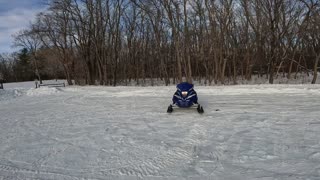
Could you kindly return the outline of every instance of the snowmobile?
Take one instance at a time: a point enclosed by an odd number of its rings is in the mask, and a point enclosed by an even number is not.
[[[197,107],[198,114],[199,113],[203,113],[204,111],[202,106],[198,103],[198,99],[196,91],[193,89],[194,85],[187,82],[185,82],[178,84],[176,87],[177,89],[172,99],[173,103],[169,105],[167,111],[168,113],[172,113],[173,111],[173,107],[185,108],[196,107]]]

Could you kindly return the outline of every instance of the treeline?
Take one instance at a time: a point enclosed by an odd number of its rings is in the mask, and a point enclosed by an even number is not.
[[[32,81],[36,79],[40,80],[47,79],[62,79],[66,77],[63,74],[63,70],[60,64],[59,64],[54,60],[44,56],[39,50],[39,62],[35,62],[30,52],[25,48],[24,48],[17,52],[9,54],[7,53],[0,54],[0,81],[11,82]],[[35,63],[39,63],[36,66]]]
[[[29,28],[15,35],[15,44],[26,49],[32,61],[32,69],[39,80],[45,71],[41,65],[44,59],[53,59],[62,69],[63,73],[69,84],[85,84],[115,85],[134,81],[138,84],[142,83],[147,79],[153,82],[160,79],[166,84],[178,82],[184,77],[189,81],[193,79],[204,79],[207,84],[223,84],[227,81],[231,81],[236,84],[238,77],[249,80],[254,73],[269,79],[269,83],[273,83],[275,75],[281,73],[289,79],[299,72],[310,73],[314,78],[312,83],[316,82],[320,52],[320,2],[316,0],[80,0],[51,0],[47,11],[40,13]]]

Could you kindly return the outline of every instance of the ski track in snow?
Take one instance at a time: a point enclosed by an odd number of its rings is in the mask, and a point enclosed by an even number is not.
[[[320,85],[252,85],[250,86],[239,86],[195,87],[199,97],[199,101],[204,107],[205,113],[201,115],[194,109],[175,109],[172,114],[167,114],[166,109],[175,90],[174,86],[164,87],[77,87],[29,89],[25,88],[0,90],[0,179],[147,179],[229,179],[233,180],[260,179],[320,179],[320,107]]]

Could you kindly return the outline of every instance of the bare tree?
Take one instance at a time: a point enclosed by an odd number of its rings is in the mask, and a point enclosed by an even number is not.
[[[42,45],[42,43],[41,41],[33,31],[29,30],[23,30],[18,33],[14,35],[14,46],[25,48],[30,52],[32,56],[32,60],[35,74],[38,78],[40,82],[41,83],[42,83],[41,72],[40,74],[39,64],[39,60],[38,51]]]
[[[76,82],[92,85],[96,84],[107,85],[127,84],[133,81],[140,85],[149,82],[153,85],[156,80],[164,80],[165,84],[180,82],[185,76],[187,81],[200,80],[204,79],[205,84],[220,84],[231,83],[236,84],[239,76],[249,81],[254,73],[261,77],[265,75],[271,84],[280,72],[290,80],[292,73],[313,71],[315,84],[318,70],[319,52],[319,2],[314,0],[189,0],[121,0],[117,1],[107,0],[50,0],[48,11],[39,15],[37,20],[27,32],[31,33],[27,37],[38,41],[52,57],[47,59],[55,59],[63,67],[65,75],[69,83]],[[39,47],[34,50],[37,63]]]

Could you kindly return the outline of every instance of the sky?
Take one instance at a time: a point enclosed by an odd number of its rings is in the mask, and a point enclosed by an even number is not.
[[[10,53],[14,51],[18,50],[18,48],[13,47],[13,40],[12,35],[18,32],[23,29],[27,28],[35,17],[37,13],[45,10],[45,4],[46,0],[0,0],[0,53]]]

